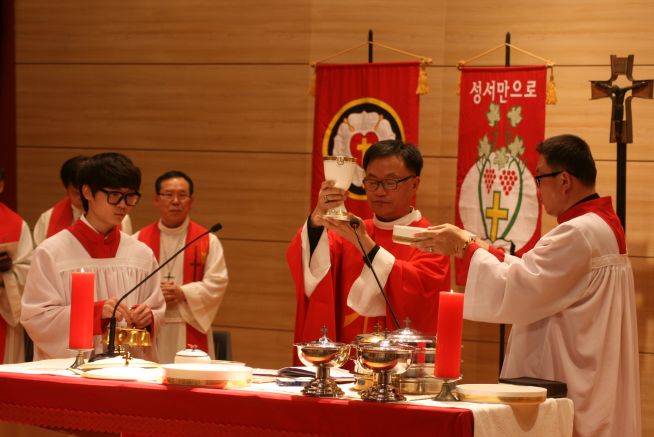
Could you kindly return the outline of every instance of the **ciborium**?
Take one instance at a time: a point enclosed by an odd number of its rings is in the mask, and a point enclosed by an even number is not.
[[[376,344],[357,346],[357,362],[363,367],[372,371],[374,375],[373,386],[361,393],[361,398],[366,401],[385,402],[391,402],[405,400],[405,398],[396,388],[391,385],[391,376],[394,374],[401,374],[407,371],[413,360],[415,347],[397,344],[388,340],[384,340]]]
[[[302,391],[303,395],[308,396],[333,398],[343,396],[344,392],[339,388],[334,380],[330,378],[330,369],[334,367],[342,367],[349,358],[350,352],[350,344],[332,342],[326,335],[326,328],[322,327],[323,336],[315,342],[307,343],[296,343],[297,353],[300,360],[304,365],[316,367],[316,377],[306,385]]]
[[[346,156],[323,156],[323,162],[324,166],[325,180],[334,181],[334,187],[347,191],[352,183],[357,165],[355,158]],[[343,220],[348,220],[347,215],[347,211],[343,203],[341,203],[329,209],[325,215],[327,217]]]

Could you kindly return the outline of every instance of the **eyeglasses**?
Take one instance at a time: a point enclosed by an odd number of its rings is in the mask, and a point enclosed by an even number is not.
[[[366,191],[375,191],[379,188],[380,184],[386,191],[391,190],[396,190],[399,184],[417,176],[413,175],[399,179],[385,179],[381,180],[371,179],[363,179],[363,186]]]
[[[181,202],[186,200],[191,197],[188,193],[184,192],[177,193],[173,192],[165,192],[157,194],[168,201],[172,201],[176,197]]]
[[[123,199],[127,206],[135,206],[140,201],[141,195],[139,192],[132,192],[124,193],[120,191],[111,191],[100,188],[97,190],[106,194],[107,198],[107,202],[111,205],[118,205]]]
[[[557,171],[541,175],[539,175],[535,176],[535,181],[537,186],[540,187],[541,183],[541,179],[544,178],[550,177],[554,177],[560,174],[566,170],[559,170],[561,171]]]

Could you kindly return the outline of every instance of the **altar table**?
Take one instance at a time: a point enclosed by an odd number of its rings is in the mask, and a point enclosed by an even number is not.
[[[232,390],[176,386],[147,382],[103,380],[74,376],[20,373],[0,371],[0,421],[27,424],[69,431],[113,433],[125,436],[258,436],[378,436],[391,435],[468,437],[494,435],[492,430],[474,429],[478,424],[468,403],[437,403],[427,400],[398,403],[374,403],[353,399],[320,399],[262,390],[255,385],[246,390]],[[572,401],[548,399],[545,403],[517,415],[516,421],[527,435],[570,436],[572,427]],[[492,426],[503,415],[513,416],[512,408],[504,405],[481,406],[485,419],[479,426]]]

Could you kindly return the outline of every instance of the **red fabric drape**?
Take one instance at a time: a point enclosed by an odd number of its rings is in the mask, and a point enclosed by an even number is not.
[[[416,61],[403,63],[333,64],[319,64],[316,68],[316,82],[312,176],[312,209],[315,205],[320,185],[324,181],[323,156],[345,155],[355,157],[359,168],[349,191],[345,206],[349,211],[363,218],[372,217],[362,185],[362,158],[368,147],[379,140],[398,139],[412,143],[418,142],[419,97],[416,92],[418,83],[419,65]]]
[[[546,66],[528,66],[524,67],[505,67],[463,68],[461,75],[461,90],[459,128],[456,205],[456,225],[463,227],[508,252],[513,244],[517,256],[532,248],[540,237],[541,207],[534,179],[538,156],[534,147],[544,138],[545,114]],[[461,260],[457,260],[457,284],[464,284],[467,268]]]

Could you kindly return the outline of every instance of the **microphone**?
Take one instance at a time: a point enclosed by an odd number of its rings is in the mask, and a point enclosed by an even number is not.
[[[216,223],[207,230],[186,244],[176,252],[127,292],[116,302],[110,319],[108,344],[106,353],[94,355],[89,361],[95,361],[104,358],[110,358],[119,355],[115,352],[116,319],[116,312],[119,305],[122,301],[170,262],[190,246],[205,235],[219,231],[222,227],[221,223]]]
[[[400,325],[397,317],[383,288],[380,281],[364,248],[361,241],[360,237],[358,233],[358,229],[361,224],[360,220],[353,218],[349,221],[350,226],[353,230],[362,253],[363,253],[363,258],[365,263],[371,271],[375,279],[381,293],[386,303],[388,309],[394,321],[397,328],[400,329]]]

